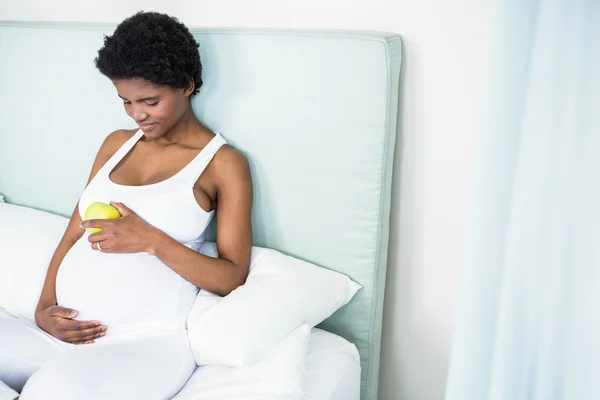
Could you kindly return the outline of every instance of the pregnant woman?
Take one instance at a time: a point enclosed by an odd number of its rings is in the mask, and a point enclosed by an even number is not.
[[[185,384],[196,366],[189,348],[185,321],[199,288],[224,296],[246,281],[250,262],[252,185],[247,161],[240,153],[227,145],[223,137],[208,130],[194,116],[190,100],[202,86],[201,66],[197,43],[187,28],[175,19],[163,14],[143,12],[126,19],[104,43],[96,60],[97,69],[112,81],[128,115],[135,121],[140,129],[116,131],[107,136],[95,159],[89,179],[50,263],[37,309],[35,322],[21,319],[0,319],[0,380],[20,393],[20,400],[145,399],[170,399]],[[120,211],[121,219],[82,221],[87,207],[94,202],[108,202]],[[215,213],[217,217],[217,242],[220,258],[211,258],[198,253],[206,229]],[[85,232],[89,228],[101,228],[101,232],[92,234]]]

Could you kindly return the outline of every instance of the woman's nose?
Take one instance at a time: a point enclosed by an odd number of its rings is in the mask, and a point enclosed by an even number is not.
[[[138,112],[134,111],[133,115],[133,119],[137,122],[141,122],[148,118],[148,114],[144,112]]]

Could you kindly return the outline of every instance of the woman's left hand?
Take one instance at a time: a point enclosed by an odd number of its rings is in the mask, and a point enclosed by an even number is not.
[[[135,253],[148,251],[153,239],[158,232],[158,229],[148,223],[127,207],[123,203],[110,202],[110,204],[118,210],[122,216],[121,218],[109,220],[94,219],[81,222],[80,226],[85,229],[90,228],[101,228],[101,232],[89,235],[88,239],[93,250],[99,250],[105,253]]]

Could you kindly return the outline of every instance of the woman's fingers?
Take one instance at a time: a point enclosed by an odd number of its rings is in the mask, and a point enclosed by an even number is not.
[[[101,251],[105,252],[111,248],[113,247],[109,244],[109,239],[105,240],[104,240],[92,242],[90,244],[92,250]]]
[[[92,340],[86,340],[88,341],[72,342],[71,342],[72,344],[79,345],[90,344],[95,342]]]
[[[56,321],[58,331],[60,335],[60,339],[67,342],[85,342],[96,339],[105,335],[107,328],[98,321],[79,321],[70,319],[60,318]]]
[[[68,338],[65,339],[65,341],[73,343],[85,343],[93,341],[103,336],[105,336],[106,332],[97,332],[84,336],[76,336]]]
[[[91,220],[82,221],[80,225],[80,227],[84,229],[95,228],[99,228],[103,230],[101,232],[90,235],[90,237],[93,236],[101,234],[108,228],[112,227],[114,224],[114,220],[110,220],[93,219]]]
[[[110,204],[118,210],[122,216],[125,216],[133,213],[135,213],[122,203],[116,202],[112,202],[111,200]]]
[[[106,240],[109,236],[109,234],[108,234],[103,231],[101,232],[89,235],[88,237],[88,241],[91,243],[93,243]]]
[[[106,332],[102,331],[103,332],[87,332],[87,334],[78,333],[74,335],[68,336],[63,339],[64,341],[73,343],[78,342],[85,342],[92,341],[101,337],[105,336]]]
[[[92,328],[89,329],[68,331],[64,332],[65,340],[73,342],[74,341],[86,341],[95,339],[104,336],[106,331],[106,326],[100,326]]]
[[[65,318],[61,318],[58,322],[57,320],[58,329],[65,331],[79,331],[104,326],[98,321],[81,321],[70,319]]]

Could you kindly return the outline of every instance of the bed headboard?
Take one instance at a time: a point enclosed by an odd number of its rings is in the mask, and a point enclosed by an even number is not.
[[[356,344],[362,358],[362,399],[376,400],[387,253],[392,162],[396,132],[401,50],[401,38],[394,34],[344,31],[311,31],[231,29],[191,29],[200,44],[205,84],[193,103],[196,114],[211,129],[219,132],[250,159],[255,189],[253,220],[254,242],[344,273],[364,286],[353,301],[321,325]],[[105,34],[111,33],[115,26],[87,24],[0,21],[0,191],[7,201],[69,216],[86,182],[95,154],[105,136],[117,128],[135,128],[124,112],[111,82],[96,71],[93,62]]]

